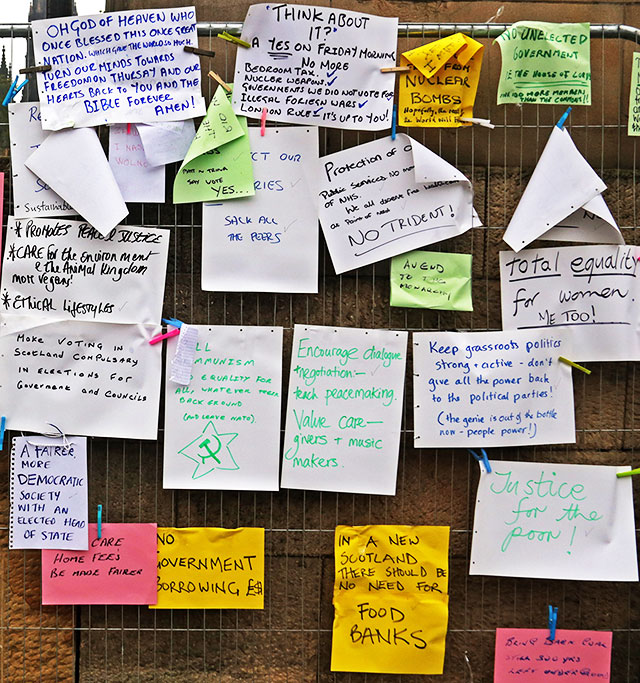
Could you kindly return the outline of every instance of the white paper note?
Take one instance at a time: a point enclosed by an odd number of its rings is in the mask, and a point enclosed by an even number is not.
[[[473,194],[470,182],[461,172],[433,152],[406,135],[398,134],[395,141],[386,137],[321,158],[320,201],[320,221],[336,272],[340,273],[461,234],[480,223],[472,204]]]
[[[293,127],[269,129],[268,134],[262,137],[258,128],[249,128],[256,194],[251,197],[203,205],[202,289],[212,291],[287,292],[318,293],[318,134],[316,128]]]
[[[638,576],[632,486],[630,478],[617,478],[615,473],[630,469],[626,467],[498,461],[492,461],[492,474],[481,472],[476,503],[470,570],[470,574],[553,579],[615,581],[638,581]]]
[[[332,8],[290,4],[256,4],[249,8],[243,26],[242,39],[250,43],[252,49],[239,49],[236,56],[233,102],[235,112],[259,119],[264,106],[268,109],[268,119],[292,123],[349,129],[376,130],[390,128],[395,76],[391,73],[381,73],[381,67],[396,66],[398,20]]]
[[[573,392],[571,368],[557,360],[559,356],[574,357],[565,334],[558,330],[520,330],[503,332],[422,332],[413,334],[414,368],[414,414],[415,446],[419,448],[516,446],[540,444],[575,443]]]
[[[81,434],[94,436],[156,440],[157,434],[159,398],[161,374],[161,344],[149,345],[148,340],[160,332],[159,326],[126,325],[73,321],[42,323],[41,319],[18,316],[4,316],[0,323],[0,403],[6,407],[7,429],[49,433],[53,423],[65,434]]]
[[[14,205],[14,212],[17,217],[56,216],[75,215],[75,210],[24,165],[25,161],[49,134],[42,129],[40,118],[40,106],[38,102],[23,102],[8,104]]]
[[[382,330],[295,325],[290,374],[281,486],[287,488],[391,495],[395,495],[408,333]]]
[[[624,244],[624,240],[616,223],[601,195],[606,188],[605,184],[579,152],[567,129],[554,126],[550,136],[504,235],[504,240],[516,253],[538,238],[553,240]]]
[[[177,121],[205,114],[205,107],[201,92],[201,78],[198,55],[183,51],[185,45],[198,46],[195,7],[177,7],[170,9],[135,10],[83,16],[38,20],[31,23],[36,64],[53,65],[50,71],[37,74],[39,97],[42,107],[42,121],[44,130],[56,130],[74,126],[81,127],[112,123]]]
[[[122,323],[159,323],[162,311],[169,239],[169,230],[120,226],[104,238],[87,223],[57,218],[15,219],[9,216],[3,263],[0,312],[13,315],[35,315],[41,320],[81,320]]]
[[[165,394],[165,429],[163,483],[164,488],[191,489],[278,491],[282,377],[282,328],[219,326],[197,325],[198,338],[191,380],[187,388],[167,382]],[[168,341],[167,358],[171,357],[178,340],[175,336]]]
[[[175,354],[171,362],[171,369],[170,380],[181,385],[189,385],[193,366],[198,338],[198,327],[183,323],[180,328]]]
[[[574,350],[571,360],[580,361],[640,360],[640,286],[638,279],[640,267],[636,258],[636,246],[589,246],[531,249],[518,252],[500,252],[500,264],[503,330],[570,328]]]
[[[79,128],[50,134],[34,153],[25,161],[25,165],[60,195],[86,220],[104,236],[116,226],[128,215],[128,211],[95,130],[88,128]]]
[[[184,121],[152,124],[136,124],[144,150],[144,154],[150,166],[160,166],[175,162],[181,162],[185,156],[195,135],[195,126],[192,118]]]
[[[14,549],[57,549],[88,550],[87,470],[85,437],[70,436],[52,438],[34,435],[14,438],[11,455],[11,495],[9,548]]]
[[[115,124],[109,127],[109,164],[125,202],[138,202],[165,203],[165,166],[152,166],[146,158],[144,149],[136,124]]]

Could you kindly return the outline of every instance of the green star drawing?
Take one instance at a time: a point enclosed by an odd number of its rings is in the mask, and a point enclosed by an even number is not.
[[[237,433],[229,433],[221,434],[217,432],[214,422],[209,421],[199,436],[178,452],[195,462],[196,466],[192,474],[193,479],[201,478],[216,469],[227,470],[235,470],[240,469],[234,459],[229,446],[238,435]]]

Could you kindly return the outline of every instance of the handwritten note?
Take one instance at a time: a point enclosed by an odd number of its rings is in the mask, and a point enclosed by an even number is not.
[[[557,579],[611,581],[638,581],[638,576],[631,478],[617,478],[615,473],[630,469],[625,467],[498,461],[492,461],[492,473],[481,472],[477,496],[470,569],[470,574]]]
[[[186,45],[197,46],[196,15],[194,6],[170,9],[136,10],[76,17],[66,17],[32,21],[35,60],[37,64],[51,65],[51,71],[37,74],[38,89],[42,110],[42,125],[45,130],[58,130],[62,128],[92,126],[108,123],[178,121],[204,115],[205,108],[202,96],[199,57],[183,50]]]
[[[286,488],[394,495],[395,491],[408,333],[382,330],[295,325],[288,396],[281,485]]]
[[[0,402],[7,407],[7,429],[46,433],[51,430],[50,423],[56,424],[66,434],[79,434],[119,438],[156,439],[161,371],[161,345],[149,345],[147,341],[161,330],[153,325],[121,325],[76,321],[43,323],[38,317],[3,316],[0,326]]]
[[[586,361],[640,360],[640,339],[637,331],[638,305],[640,301],[640,286],[637,281],[640,267],[636,258],[636,248],[598,245],[524,250],[516,254],[512,252],[500,252],[500,265],[503,330],[522,329],[571,328],[574,353],[572,360]]]
[[[194,120],[190,119],[185,121],[149,124],[137,124],[137,128],[144,150],[145,158],[151,166],[159,166],[183,160],[188,151],[195,134]]]
[[[81,216],[104,236],[120,223],[129,213],[95,130],[90,128],[79,128],[50,134],[26,160],[25,165],[36,175],[62,197]]]
[[[390,127],[395,75],[381,72],[379,68],[395,66],[398,20],[332,8],[291,4],[256,4],[248,9],[241,38],[251,44],[251,49],[237,50],[233,104],[235,112],[259,119],[263,108],[267,107],[269,120],[301,124],[361,130],[380,130]]]
[[[58,439],[39,436],[13,438],[11,457],[11,497],[9,547],[13,549],[42,548],[87,550],[88,546],[86,438],[73,436]]]
[[[9,118],[9,131],[11,143],[11,155],[14,207],[14,214],[18,217],[49,216],[58,216],[75,215],[75,211],[70,205],[24,165],[26,160],[45,139],[48,133],[42,129],[40,113],[40,104],[36,102],[22,102],[8,104]]]
[[[264,609],[264,528],[247,528],[227,529],[210,527],[184,528],[160,527],[158,531],[157,556],[157,603],[149,606],[160,609]]]
[[[632,68],[630,84],[629,106],[628,117],[628,130],[627,132],[629,136],[636,136],[640,135],[640,52],[634,52],[632,58]]]
[[[101,538],[97,538],[97,524],[89,524],[89,549],[85,551],[66,551],[42,550],[42,605],[115,604],[119,605],[138,604],[154,604],[157,599],[156,576],[155,568],[157,551],[157,524],[103,524]]]
[[[372,525],[368,526],[337,526],[335,534],[335,550],[334,616],[331,671],[341,671],[404,674],[439,674],[443,672],[448,615],[448,563],[449,527],[423,526]]]
[[[278,490],[282,368],[282,328],[219,326],[197,325],[198,335],[191,380],[187,388],[167,382],[165,397],[165,428],[163,486],[167,488],[253,490]],[[168,360],[178,341],[174,338],[168,341]]]
[[[268,135],[261,136],[258,128],[248,129],[256,195],[229,203],[204,204],[203,211],[202,289],[212,291],[289,292],[314,293],[318,292],[318,217],[317,212],[318,190],[318,128],[291,127],[270,129]]]
[[[207,112],[194,138],[174,181],[174,203],[222,200],[249,196],[255,194],[251,158],[251,153],[245,118],[235,116],[224,89],[220,86],[213,97]]]
[[[398,134],[395,141],[386,137],[323,157],[320,187],[320,221],[336,272],[340,273],[461,234],[480,222],[473,208],[471,184],[465,176],[439,156],[406,135]]]
[[[494,683],[542,683],[556,681],[560,676],[575,681],[610,680],[610,673],[613,632],[557,629],[554,641],[549,640],[549,629],[525,629],[497,628],[496,633],[494,679]]]
[[[183,323],[180,327],[180,333],[177,338],[177,343],[174,356],[170,361],[170,366],[169,379],[173,382],[185,386],[190,384],[197,345],[199,333],[197,327]]]
[[[123,198],[125,202],[143,202],[164,203],[165,197],[165,166],[153,166],[147,161],[143,144],[135,124],[114,124],[109,129],[109,163]]]
[[[553,126],[552,132],[529,182],[509,223],[503,239],[516,252],[525,247],[537,238],[553,240],[625,244],[616,222],[601,195],[606,188],[605,184],[577,149],[567,129]]]
[[[471,286],[471,254],[415,251],[392,257],[390,275],[391,291],[390,306],[449,310],[472,311]]]
[[[513,24],[495,40],[501,48],[502,61],[497,100],[497,104],[516,103],[591,105],[590,28],[589,23],[554,23],[534,21],[521,21]]]
[[[461,33],[456,33],[402,54],[401,65],[410,68],[409,72],[400,74],[398,111],[400,124],[406,126],[437,127],[448,127],[471,126],[470,122],[460,121],[460,117],[473,117],[473,110],[478,84],[484,47],[481,43]]]
[[[566,336],[557,331],[458,332],[414,333],[414,411],[416,447],[462,447],[530,445],[540,443],[575,443],[575,435],[572,378],[570,368],[558,361],[558,356],[573,358]]]
[[[169,237],[169,230],[121,226],[104,237],[88,224],[83,222],[50,218],[16,219],[9,217],[7,223],[7,235],[0,301],[0,311],[7,314],[34,315],[51,320],[73,319],[125,323],[157,323],[161,319]]]

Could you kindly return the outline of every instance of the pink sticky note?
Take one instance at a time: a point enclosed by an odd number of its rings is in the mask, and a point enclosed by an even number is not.
[[[89,549],[85,551],[42,550],[42,604],[155,604],[157,600],[157,524],[107,524],[103,523],[101,540],[97,538],[97,524],[89,524]]]
[[[494,683],[508,683],[512,681],[520,683],[543,683],[547,681],[557,681],[559,677],[567,680],[576,681],[610,680],[612,631],[563,630],[557,629],[555,641],[548,640],[549,629],[519,629],[497,628],[496,633]]]

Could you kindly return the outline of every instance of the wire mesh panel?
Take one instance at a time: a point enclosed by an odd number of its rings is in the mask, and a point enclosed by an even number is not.
[[[613,681],[636,681],[640,673],[640,630],[637,588],[632,584],[500,578],[468,575],[473,509],[480,470],[464,449],[413,449],[411,357],[408,366],[396,496],[391,497],[288,490],[272,493],[164,490],[162,486],[162,424],[157,442],[91,439],[88,453],[90,512],[100,503],[107,522],[156,522],[161,526],[257,526],[266,528],[265,610],[156,610],[132,606],[40,607],[40,562],[38,553],[7,550],[8,498],[7,457],[2,459],[1,635],[3,680],[153,681],[352,681],[415,680],[451,682],[492,681],[495,627],[545,627],[547,604],[558,605],[560,628],[613,629]],[[473,312],[458,312],[393,308],[389,306],[389,263],[384,261],[336,277],[326,247],[321,242],[319,295],[209,293],[201,291],[201,207],[197,205],[131,205],[127,224],[170,228],[171,240],[164,313],[192,323],[283,326],[285,330],[285,386],[294,323],[403,330],[501,330],[498,258],[502,235],[550,132],[564,107],[494,105],[501,57],[490,39],[506,27],[494,25],[401,25],[399,52],[460,30],[486,45],[474,116],[491,119],[497,128],[415,129],[406,132],[462,170],[473,182],[476,208],[485,226],[428,248],[473,254]],[[444,676],[419,676],[332,673],[330,669],[333,575],[333,533],[337,524],[409,524],[450,526],[450,613]],[[567,125],[578,147],[609,186],[605,197],[629,244],[636,243],[636,141],[625,134],[631,57],[637,41],[633,28],[592,26],[592,106],[574,108]],[[620,465],[634,462],[640,427],[636,412],[634,363],[591,363],[592,376],[574,375],[577,444],[493,449],[492,459]],[[232,81],[236,48],[213,38],[225,25],[200,26],[201,47],[217,50],[216,59],[202,58],[203,73],[212,69]],[[319,129],[321,155],[347,148],[387,134]],[[7,25],[0,32],[21,50],[25,42]],[[175,166],[167,173],[170,198]]]

